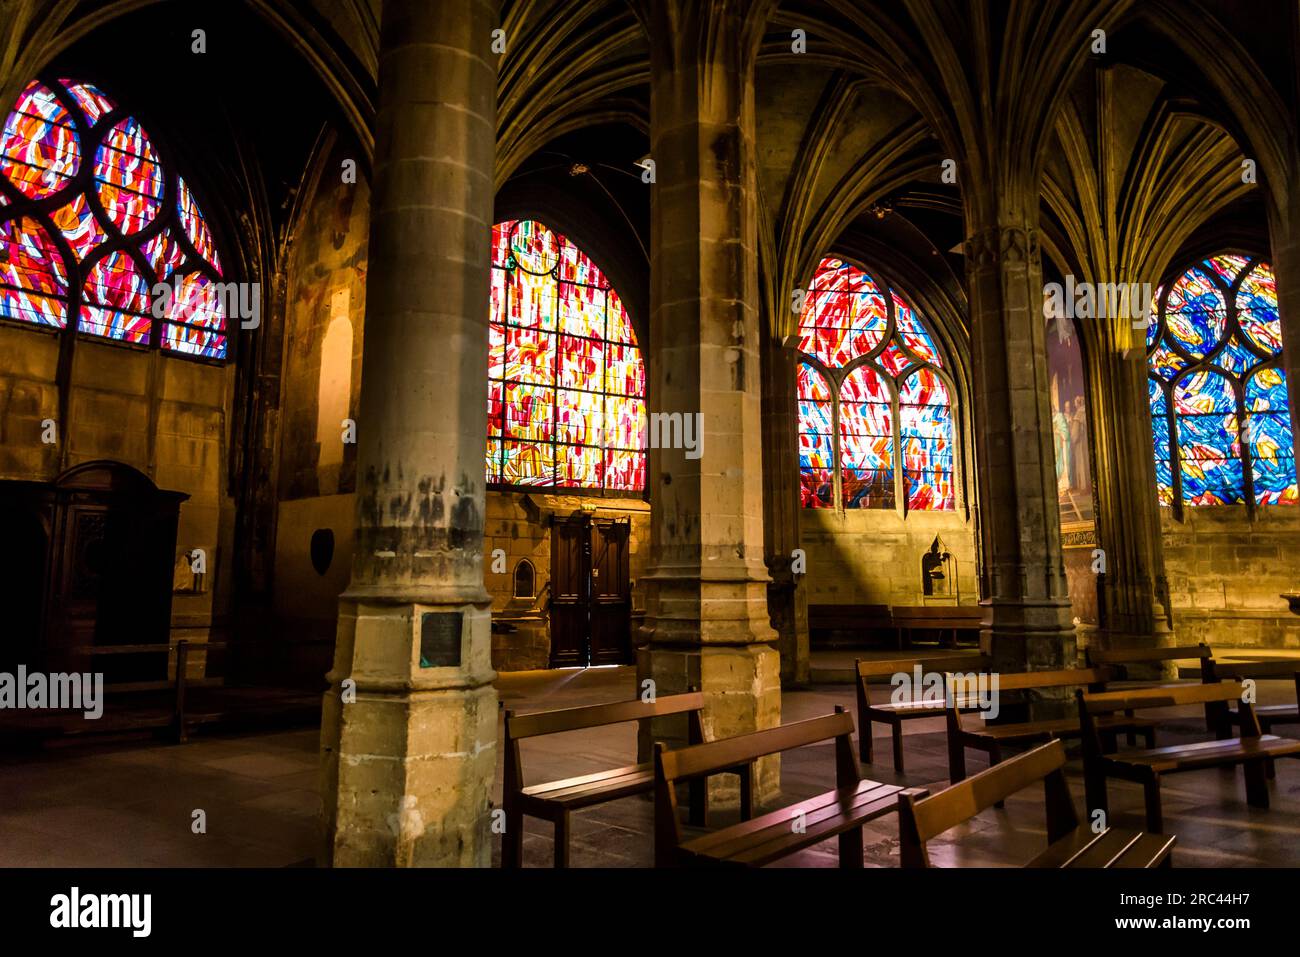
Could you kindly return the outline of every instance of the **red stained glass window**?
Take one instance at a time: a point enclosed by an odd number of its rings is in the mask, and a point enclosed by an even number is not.
[[[225,293],[217,288],[223,274],[212,234],[187,184],[166,168],[144,127],[95,86],[65,79],[43,78],[24,88],[0,132],[0,319],[60,330],[69,329],[69,316],[76,316],[73,332],[200,358],[226,358]],[[158,317],[152,315],[150,293],[159,282],[173,284],[173,303]]]
[[[822,261],[806,296],[799,326],[799,348],[803,356],[797,372],[801,497],[804,508],[895,508],[900,499],[907,510],[950,510],[955,508],[952,394],[937,347],[919,316],[900,293],[845,260],[829,257]]]
[[[645,372],[641,353],[624,307],[600,269],[576,245],[536,220],[503,221],[493,228],[491,310],[489,333],[489,399],[487,465],[488,482],[501,485],[641,492],[646,478]]]

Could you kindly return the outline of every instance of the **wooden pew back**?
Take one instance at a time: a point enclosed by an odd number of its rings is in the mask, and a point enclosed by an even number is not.
[[[1111,674],[1107,667],[1006,673],[997,673],[997,694],[1038,689],[1087,686],[1092,691],[1102,691]],[[956,733],[963,725],[962,710],[969,710],[974,701],[979,708],[979,681],[987,682],[984,687],[991,688],[992,673],[978,673],[973,676],[975,687],[971,687],[973,677],[968,673],[949,673],[944,676],[945,703],[950,735]]]
[[[1212,730],[1217,730],[1221,737],[1228,737],[1231,726],[1228,702],[1239,701],[1239,713],[1243,737],[1260,737],[1262,730],[1251,703],[1243,700],[1244,688],[1240,681],[1214,681],[1177,686],[1167,685],[1092,693],[1076,692],[1079,708],[1084,759],[1098,759],[1103,754],[1102,745],[1093,716],[1123,711],[1130,714],[1138,710],[1164,708],[1201,703],[1206,706],[1207,725]]]
[[[809,631],[855,630],[859,631],[888,628],[892,623],[889,606],[882,604],[840,605],[810,604],[808,610]]]
[[[1159,648],[1107,649],[1088,648],[1085,653],[1086,662],[1090,666],[1112,666],[1113,678],[1122,678],[1126,676],[1126,666],[1134,664],[1154,664],[1170,661],[1188,659],[1200,659],[1204,673],[1205,662],[1212,657],[1213,652],[1208,645],[1203,642],[1196,645]]]
[[[1078,693],[1083,714],[1091,715],[1133,710],[1172,707],[1181,705],[1226,702],[1240,699],[1243,692],[1242,683],[1233,681],[1221,681],[1209,683],[1191,683],[1181,686],[1168,685],[1148,688],[1123,689],[1096,693]]]
[[[993,665],[991,657],[983,654],[968,654],[941,656],[907,657],[873,660],[855,660],[857,674],[861,683],[866,683],[870,679],[888,679],[898,673],[912,674],[918,664],[923,673],[940,673],[957,670],[966,671],[981,671]]]
[[[839,788],[855,787],[861,780],[860,768],[851,746],[851,736],[854,730],[853,718],[840,706],[836,706],[833,714],[669,751],[662,742],[655,742],[655,787],[656,803],[655,820],[657,860],[668,861],[682,839],[675,785],[679,782],[749,767],[759,758],[795,748],[834,739],[836,752],[836,781]],[[744,775],[741,781],[749,781],[749,775]]]
[[[524,786],[520,741],[530,737],[579,730],[684,713],[688,713],[688,740],[694,743],[703,740],[701,713],[704,706],[704,694],[698,690],[683,694],[659,697],[649,702],[638,700],[517,715],[511,709],[505,712],[503,787],[507,795],[517,794]]]
[[[690,692],[684,694],[661,697],[649,702],[637,700],[519,715],[512,711],[506,711],[507,738],[516,741],[535,736],[603,726],[631,721],[636,721],[701,710],[704,706],[703,692]]]
[[[1251,661],[1221,661],[1210,657],[1206,664],[1207,680],[1213,681],[1226,677],[1236,680],[1266,678],[1293,678],[1300,682],[1300,659],[1282,659]]]
[[[1040,779],[1045,781],[1049,842],[1053,842],[1078,827],[1079,823],[1062,769],[1066,761],[1065,745],[1057,739],[1006,761],[929,797],[918,799],[907,792],[900,796],[900,858],[903,867],[926,867],[930,864],[926,846],[928,841]]]

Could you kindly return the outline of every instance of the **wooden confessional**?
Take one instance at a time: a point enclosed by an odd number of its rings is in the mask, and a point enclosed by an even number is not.
[[[167,656],[156,654],[90,654],[84,649],[118,645],[168,644],[170,636],[171,604],[179,506],[189,495],[159,489],[149,478],[129,466],[109,461],[93,461],[72,468],[51,482],[0,481],[0,611],[5,627],[0,628],[0,670],[9,671],[19,664],[49,672],[100,671],[108,683],[166,680]]]

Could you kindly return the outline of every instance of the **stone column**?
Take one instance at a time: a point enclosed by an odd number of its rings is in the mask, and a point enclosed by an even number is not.
[[[1130,317],[1112,318],[1110,333],[1097,336],[1097,356],[1084,356],[1091,369],[1089,398],[1093,444],[1098,545],[1104,552],[1105,570],[1100,579],[1100,623],[1098,639],[1108,648],[1155,647],[1168,642],[1172,635],[1168,619],[1168,586],[1164,570],[1159,506],[1157,502],[1144,329],[1133,329]]]
[[[980,643],[1001,671],[1072,667],[1077,656],[1062,554],[1044,337],[1042,272],[1035,229],[1026,222],[1009,222],[977,229],[965,243],[972,336],[972,383],[981,548],[981,590],[986,611]]]
[[[800,521],[798,427],[795,354],[791,349],[784,348],[767,329],[761,334],[761,358],[763,375],[762,408],[765,561],[772,580],[767,592],[770,623],[779,635],[780,671],[783,687],[806,686],[810,679],[810,654],[807,593],[802,584],[803,573],[794,569],[793,554],[800,546]]]
[[[761,402],[758,305],[756,168],[753,86],[754,64],[767,4],[712,0],[651,0],[642,9],[651,46],[652,157],[655,164],[652,207],[651,300],[648,400],[652,417],[660,412],[700,422],[702,446],[696,451],[671,446],[650,451],[651,551],[647,575],[647,614],[638,655],[639,679],[652,678],[661,696],[698,685],[706,694],[705,732],[715,739],[780,724],[779,658],[767,610],[769,576],[764,563]],[[777,791],[778,761],[765,758],[756,777],[760,799]],[[727,803],[734,798],[735,778],[714,778],[715,799]],[[673,744],[680,741],[681,728],[655,727],[652,734]]]
[[[358,449],[358,482],[353,576],[341,599],[335,664],[325,701],[322,740],[326,834],[331,862],[340,866],[486,866],[490,861],[490,794],[495,772],[497,702],[490,663],[490,614],[482,567],[485,478],[486,392],[496,80],[490,33],[497,25],[496,0],[384,0],[380,38],[379,87]],[[355,683],[355,702],[346,695],[345,679]]]

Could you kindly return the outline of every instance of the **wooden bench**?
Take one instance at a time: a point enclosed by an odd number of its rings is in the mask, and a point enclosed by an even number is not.
[[[700,713],[705,705],[702,692],[661,697],[649,702],[639,700],[518,715],[509,709],[505,713],[503,804],[507,815],[502,848],[502,865],[505,869],[522,867],[523,817],[529,815],[553,822],[555,835],[554,867],[569,867],[570,813],[576,810],[650,791],[654,789],[654,769],[649,762],[524,786],[520,742],[527,738],[680,714],[688,715],[688,741],[695,744],[703,741]],[[692,790],[691,806],[692,820],[703,823],[705,808],[704,782]]]
[[[1155,648],[1103,649],[1089,647],[1085,652],[1086,663],[1090,666],[1105,666],[1112,670],[1112,680],[1128,680],[1127,671],[1129,666],[1137,664],[1156,664],[1177,660],[1196,659],[1203,663],[1212,657],[1212,650],[1203,642],[1196,645]]]
[[[888,605],[880,604],[862,604],[858,605],[808,605],[808,619],[810,639],[820,646],[832,646],[838,644],[862,644],[873,633],[886,633],[893,630],[893,622]],[[852,639],[840,638],[848,634]]]
[[[1221,661],[1211,658],[1205,661],[1206,680],[1212,681],[1227,678],[1237,681],[1274,678],[1295,680],[1298,704],[1254,705],[1253,711],[1263,732],[1270,732],[1275,724],[1300,724],[1300,659],[1290,659],[1259,661]],[[1232,724],[1241,725],[1243,714],[1239,711],[1229,711],[1229,718]]]
[[[0,711],[0,747],[27,746],[49,739],[78,736],[149,734],[179,743],[186,743],[192,730],[202,727],[240,727],[257,730],[278,727],[306,726],[320,721],[320,690],[233,685],[229,665],[236,643],[182,640],[173,645],[161,643],[75,647],[74,651],[88,659],[84,669],[104,676],[104,711],[100,719],[85,719],[82,710]],[[122,669],[121,662],[146,655],[159,660],[155,673],[163,678],[117,680],[115,676],[134,669]],[[204,653],[203,676],[190,676],[190,655]],[[176,657],[174,670],[167,662],[173,649]]]
[[[219,677],[190,677],[188,673],[189,656],[196,652],[226,651],[229,646],[226,642],[180,640],[173,646],[169,643],[122,645],[80,646],[75,651],[91,659],[91,670],[107,670],[102,662],[123,656],[158,656],[163,658],[161,669],[167,671],[167,658],[175,650],[176,662],[174,674],[160,679],[105,682],[104,691],[124,704],[107,719],[62,729],[64,733],[96,732],[107,733],[142,730],[165,732],[178,743],[187,743],[190,727],[211,722],[212,716],[202,711],[195,712],[193,695],[196,689],[224,687],[224,679]]]
[[[1040,779],[1044,784],[1049,847],[1025,866],[1029,867],[1074,868],[1150,868],[1170,865],[1170,853],[1176,838],[1110,828],[1095,832],[1087,824],[1080,824],[1063,771],[1066,757],[1063,743],[1058,739],[1026,752],[929,797],[918,798],[908,791],[899,798],[900,857],[903,868],[922,868],[930,866],[927,842]]]
[[[658,742],[655,747],[655,866],[720,865],[759,867],[833,837],[838,837],[840,867],[862,868],[864,851],[862,829],[865,823],[897,809],[902,787],[863,779],[850,742],[854,728],[852,716],[837,706],[834,714],[671,751]],[[751,764],[761,757],[833,739],[835,743],[836,789],[751,819],[749,794],[742,792],[742,819],[739,823],[684,841],[677,804],[676,784]]]
[[[1141,783],[1145,791],[1147,830],[1157,834],[1163,829],[1159,781],[1162,775],[1213,767],[1243,766],[1248,804],[1264,809],[1269,805],[1265,764],[1272,758],[1300,755],[1300,741],[1262,734],[1252,706],[1242,699],[1243,689],[1241,682],[1218,682],[1113,691],[1096,694],[1077,693],[1083,743],[1085,781],[1089,812],[1107,809],[1106,777],[1115,777]],[[1229,720],[1227,702],[1240,701],[1242,736],[1109,755],[1104,754],[1096,715],[1202,703],[1212,710],[1213,727],[1222,728]]]
[[[977,605],[911,606],[896,606],[891,607],[891,615],[896,634],[897,646],[900,650],[905,647],[905,640],[913,630],[934,630],[951,632],[952,638],[951,645],[956,646],[958,631],[979,631],[982,626],[985,608]]]
[[[963,718],[962,710],[955,705],[963,689],[954,686],[954,674],[945,675],[945,688],[950,780],[955,783],[966,778],[965,750],[969,748],[983,751],[988,755],[990,767],[1002,761],[1002,747],[1037,743],[1051,739],[1079,737],[1082,729],[1076,716],[1014,723],[990,724],[981,719]],[[1110,672],[1105,667],[1063,670],[997,674],[999,695],[1047,689],[1085,686],[1094,692],[1103,691]],[[1157,721],[1120,714],[1101,717],[1095,722],[1110,751],[1115,749],[1118,732],[1142,733],[1148,747],[1154,747]],[[975,677],[991,684],[992,675],[985,673]]]
[[[1202,681],[1206,679],[1205,663],[1213,656],[1210,647],[1203,642],[1196,645],[1155,648],[1105,649],[1091,648],[1085,649],[1085,659],[1088,665],[1108,667],[1112,673],[1111,680],[1129,681],[1128,667],[1132,665],[1154,665],[1177,660],[1195,659],[1200,661]],[[1132,687],[1162,686],[1162,677],[1157,679],[1139,679]],[[1215,731],[1215,718],[1211,706],[1206,705],[1206,721],[1207,731]],[[1126,735],[1128,745],[1136,745],[1136,737],[1133,732]]]
[[[891,728],[895,771],[904,772],[902,741],[902,722],[911,719],[943,716],[945,709],[944,701],[926,701],[920,698],[905,701],[875,704],[870,701],[868,687],[872,680],[892,679],[895,674],[902,673],[912,676],[918,664],[923,674],[941,674],[949,669],[976,670],[990,667],[993,661],[988,656],[974,653],[939,657],[921,657],[874,660],[855,659],[859,755],[860,760],[868,764],[873,763],[872,722],[884,723]]]

